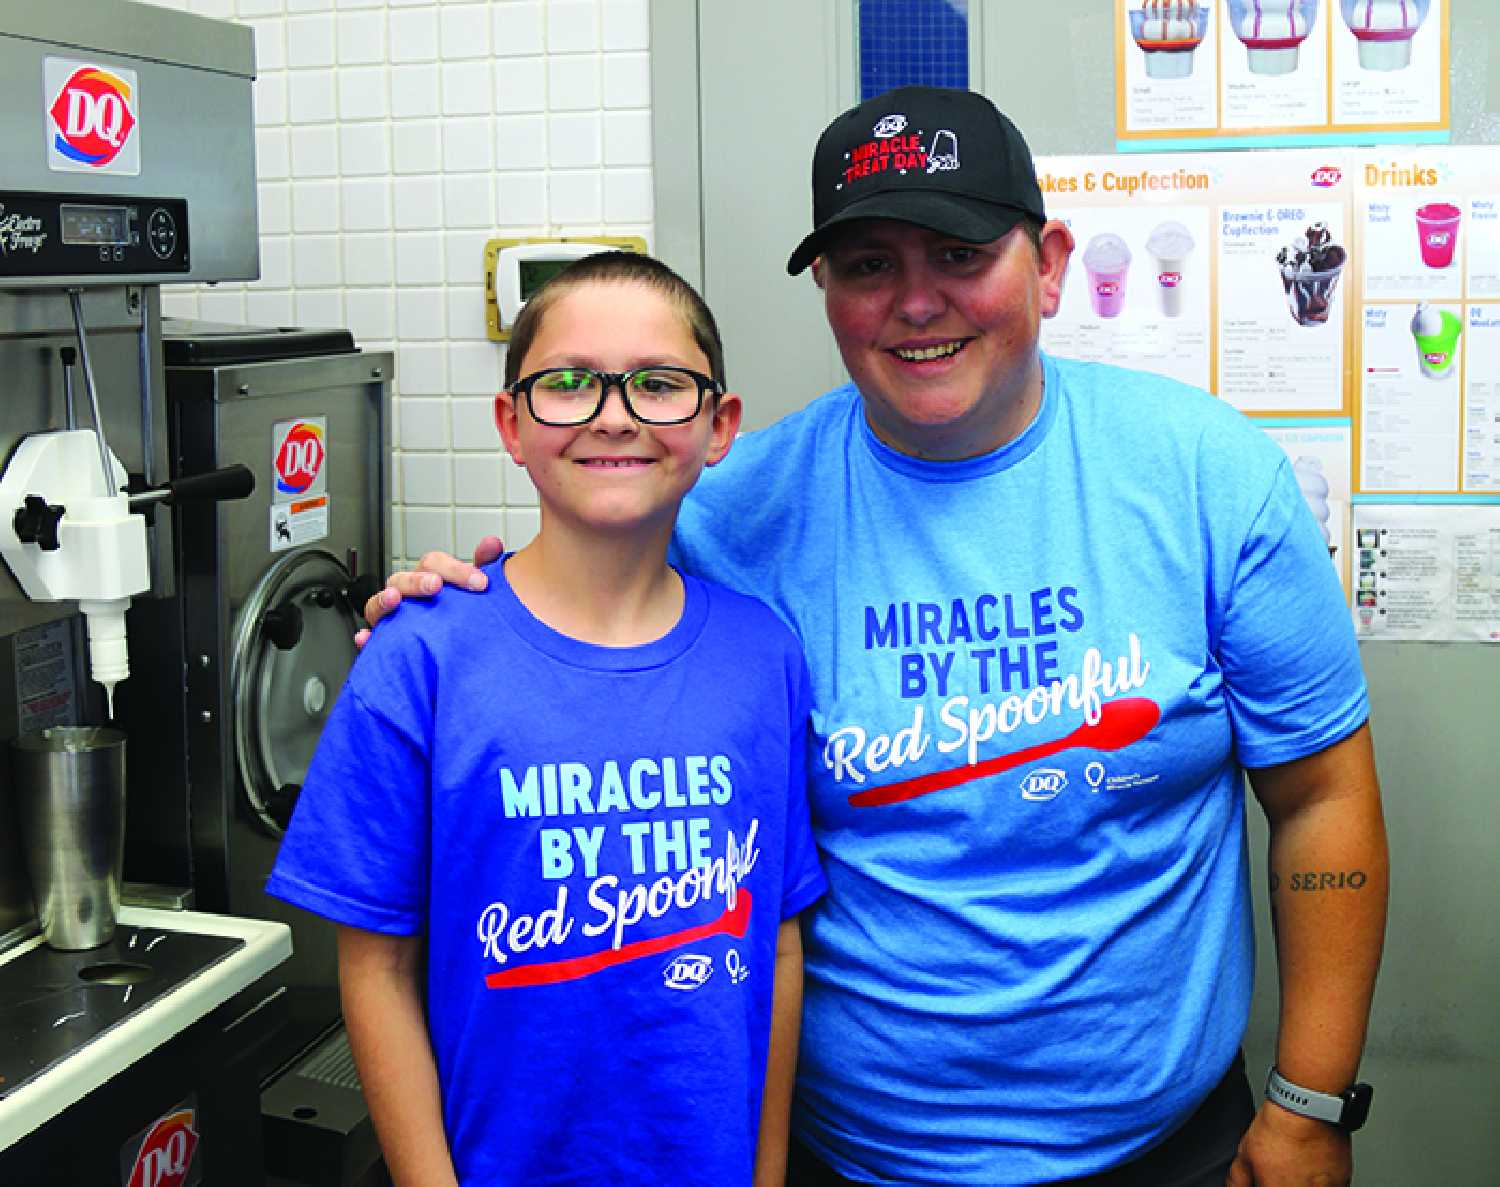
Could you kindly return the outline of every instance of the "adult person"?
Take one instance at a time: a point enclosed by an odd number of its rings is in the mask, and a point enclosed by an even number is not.
[[[1388,863],[1361,671],[1343,596],[1285,457],[1263,432],[1206,393],[1148,374],[1052,358],[1038,349],[1040,319],[1056,313],[1074,243],[1067,226],[1046,216],[1025,139],[987,99],[969,92],[904,87],[850,109],[824,130],[813,161],[814,227],[790,258],[793,275],[810,265],[851,382],[742,442],[684,503],[674,544],[678,564],[766,600],[798,633],[812,668],[811,802],[830,892],[805,921],[806,987],[790,1184],[880,1183],[1284,1187],[1349,1182],[1352,1126],[1369,1097],[1355,1082],[1384,928]],[[1270,822],[1269,873],[1281,995],[1273,1098],[1254,1105],[1239,1050],[1248,1013],[1253,959],[1241,771]],[[369,602],[372,623],[406,596],[473,579],[473,567],[435,554]]]

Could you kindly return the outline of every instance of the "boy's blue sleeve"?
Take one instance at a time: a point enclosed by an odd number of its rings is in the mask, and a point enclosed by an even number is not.
[[[825,893],[827,883],[812,836],[807,789],[807,750],[809,733],[810,685],[806,664],[799,652],[797,656],[797,682],[792,704],[787,786],[787,801],[782,909],[782,918],[786,919],[796,915]]]
[[[430,713],[421,663],[405,662],[400,646],[378,646],[375,640],[359,660],[328,718],[266,891],[339,923],[388,934],[417,934],[425,929],[429,883],[430,823]]]

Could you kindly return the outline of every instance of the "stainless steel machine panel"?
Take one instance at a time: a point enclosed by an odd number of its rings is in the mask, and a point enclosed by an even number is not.
[[[0,35],[0,132],[6,189],[91,196],[171,197],[187,201],[188,238],[194,245],[191,271],[172,279],[187,281],[253,279],[259,276],[255,152],[251,89],[255,71],[253,33],[246,27],[125,0],[69,0],[29,4],[7,0]],[[115,136],[139,151],[136,171],[59,171],[50,154],[46,105],[56,87],[60,63],[73,63],[134,79],[132,131]],[[4,287],[50,287],[99,279],[97,274],[33,277],[7,267]],[[161,276],[115,274],[110,281],[158,283]]]
[[[187,474],[240,462],[255,472],[257,490],[246,500],[181,505],[176,512],[178,597],[171,602],[141,603],[131,611],[132,653],[139,671],[116,694],[125,729],[160,739],[148,755],[133,754],[128,802],[127,879],[193,886],[198,909],[284,921],[293,929],[294,953],[258,990],[288,1017],[264,1058],[267,1075],[339,1020],[333,926],[265,895],[263,889],[311,752],[354,656],[352,635],[363,598],[383,573],[390,354],[354,353],[210,366],[173,366],[173,357],[210,357],[215,338],[184,351],[192,325],[176,331],[168,323],[167,397],[174,467]],[[282,491],[289,426],[305,424],[322,433],[321,483],[305,498]],[[304,524],[281,522],[299,513],[312,517]]]

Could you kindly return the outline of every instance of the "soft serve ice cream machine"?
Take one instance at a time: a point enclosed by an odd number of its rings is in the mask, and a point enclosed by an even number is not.
[[[66,5],[13,6],[0,37],[0,377],[0,444],[7,459],[0,475],[0,637],[13,641],[19,631],[81,614],[88,627],[78,663],[101,689],[102,699],[80,689],[75,717],[111,717],[115,686],[129,674],[127,612],[131,598],[172,593],[171,526],[156,505],[176,498],[243,496],[253,481],[245,470],[168,487],[158,285],[254,278],[259,273],[250,87],[254,69],[251,31],[121,0],[72,0]],[[40,724],[24,692],[17,692],[15,725]]]

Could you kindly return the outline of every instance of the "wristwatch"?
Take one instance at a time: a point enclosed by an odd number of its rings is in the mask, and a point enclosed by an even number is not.
[[[1367,1119],[1373,1095],[1372,1085],[1358,1082],[1337,1096],[1308,1089],[1287,1080],[1272,1065],[1265,1090],[1266,1097],[1291,1112],[1326,1122],[1345,1132],[1351,1133],[1359,1129]]]

